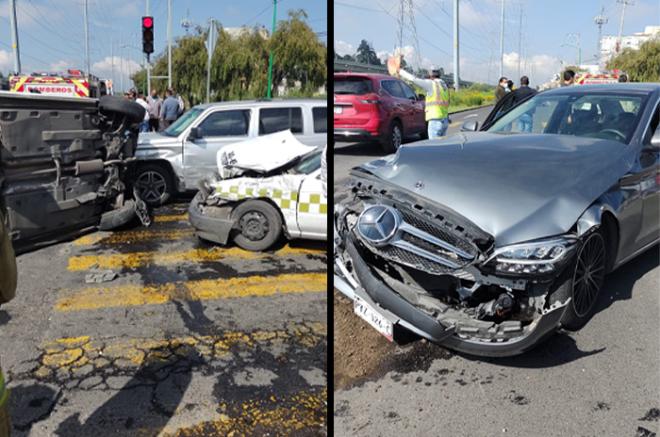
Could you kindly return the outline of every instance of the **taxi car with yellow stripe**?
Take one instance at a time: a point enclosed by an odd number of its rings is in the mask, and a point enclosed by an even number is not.
[[[305,238],[324,241],[327,237],[327,198],[321,173],[322,150],[318,148],[303,145],[288,130],[225,147],[218,152],[218,175],[201,182],[199,191],[191,203],[189,209],[189,219],[200,238],[223,244],[233,242],[246,250],[259,251],[265,250],[274,245],[283,236],[289,239]]]

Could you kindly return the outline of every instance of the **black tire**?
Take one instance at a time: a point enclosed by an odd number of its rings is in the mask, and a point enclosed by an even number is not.
[[[235,243],[241,248],[252,251],[262,251],[267,249],[277,242],[282,233],[282,219],[279,212],[276,208],[266,201],[260,200],[247,200],[239,205],[232,213],[232,217],[239,231],[233,237]]]
[[[401,123],[398,121],[394,121],[390,124],[387,135],[382,139],[381,144],[383,151],[387,153],[395,153],[400,146],[403,142],[403,129]]]
[[[570,296],[571,300],[561,320],[562,327],[570,331],[576,331],[585,326],[592,316],[597,304],[607,270],[609,256],[606,235],[601,229],[586,235],[571,265],[567,266],[566,270],[559,279],[560,285],[555,292],[556,296],[563,302]]]
[[[160,206],[164,204],[171,198],[174,193],[174,186],[171,173],[164,165],[153,163],[140,165],[137,170],[134,185],[137,190],[140,197],[146,204],[152,207]]]
[[[137,103],[118,96],[106,95],[99,98],[99,109],[105,113],[112,112],[120,114],[126,117],[130,123],[141,123],[144,119],[145,113],[145,109]]]
[[[424,140],[428,139],[428,120],[425,124],[425,128],[419,134],[421,139]]]

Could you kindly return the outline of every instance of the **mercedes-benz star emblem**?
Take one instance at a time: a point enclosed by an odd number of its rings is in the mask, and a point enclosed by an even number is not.
[[[373,205],[364,210],[358,219],[357,228],[360,236],[369,242],[375,245],[381,245],[385,243],[395,235],[400,223],[400,215],[394,208],[384,205]]]

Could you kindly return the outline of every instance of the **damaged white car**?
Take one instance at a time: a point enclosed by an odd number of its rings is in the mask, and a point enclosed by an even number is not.
[[[244,249],[255,251],[266,250],[278,241],[283,234],[287,239],[300,238],[322,240],[327,239],[327,199],[323,184],[321,172],[322,150],[302,144],[288,130],[227,146],[218,152],[218,175],[200,182],[200,190],[191,203],[189,209],[189,219],[199,237],[224,245],[231,240]]]

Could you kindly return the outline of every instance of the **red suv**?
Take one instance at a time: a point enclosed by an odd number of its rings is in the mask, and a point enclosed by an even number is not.
[[[366,141],[375,140],[380,141],[385,152],[391,153],[397,150],[404,138],[418,134],[425,138],[427,130],[425,120],[423,96],[417,96],[411,87],[399,79],[388,75],[361,73],[335,73],[334,78],[334,139],[341,141]]]

